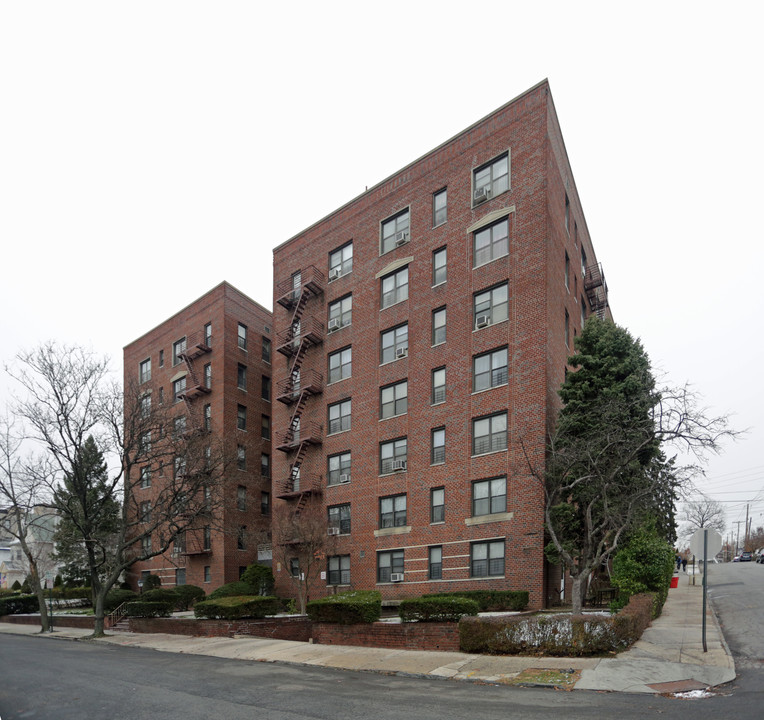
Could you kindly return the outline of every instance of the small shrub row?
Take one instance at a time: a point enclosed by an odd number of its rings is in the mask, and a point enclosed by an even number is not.
[[[68,587],[58,586],[50,590],[45,591],[46,598],[50,593],[54,599],[60,599],[64,600],[75,599],[79,599],[92,600],[92,592],[90,587]]]
[[[329,596],[308,602],[306,610],[308,615],[313,622],[335,623],[344,624],[372,623],[380,619],[381,613],[381,593],[377,591],[350,591],[341,594]]]
[[[281,601],[274,596],[233,596],[211,599],[195,603],[194,614],[196,618],[233,620],[243,618],[262,618],[280,613]]]
[[[169,617],[173,609],[173,604],[168,602],[156,601],[134,600],[126,604],[125,609],[127,615],[131,617],[144,617],[148,618],[163,617]]]
[[[525,610],[529,602],[529,591],[474,590],[450,592],[427,594],[423,595],[424,598],[452,596],[471,599],[478,603],[480,612],[517,611]]]
[[[0,598],[0,616],[16,614],[31,613],[37,612],[39,609],[38,599],[36,595],[14,595]]]
[[[458,622],[464,615],[473,616],[478,614],[479,606],[476,601],[468,598],[452,596],[440,596],[438,597],[425,597],[405,599],[400,602],[398,610],[401,618],[404,622],[414,621],[427,622]]]
[[[255,596],[259,594],[257,589],[253,586],[246,582],[239,580],[221,586],[208,595],[208,599],[215,599],[227,597]]]
[[[177,610],[189,610],[196,602],[205,598],[205,591],[201,587],[194,585],[179,585],[174,588],[174,591],[178,597],[178,599],[175,606]]]
[[[138,599],[139,595],[131,590],[125,590],[119,589],[117,590],[112,590],[104,597],[104,613],[108,614],[114,611],[121,605],[126,602]]]
[[[482,618],[466,617],[461,619],[459,626],[461,651],[471,653],[530,655],[575,656],[600,655],[624,649],[635,642],[649,624],[652,616],[653,596],[637,594],[621,613],[611,616],[578,615],[544,615],[529,617],[492,617]]]

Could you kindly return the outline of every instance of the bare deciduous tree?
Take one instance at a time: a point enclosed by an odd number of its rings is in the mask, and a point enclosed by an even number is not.
[[[703,496],[699,499],[685,502],[682,513],[683,524],[682,529],[684,537],[688,538],[697,530],[701,528],[712,528],[723,534],[725,527],[725,515],[723,507],[718,501]]]

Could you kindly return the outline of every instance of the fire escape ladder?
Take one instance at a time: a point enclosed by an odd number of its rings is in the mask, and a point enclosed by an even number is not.
[[[608,289],[601,263],[598,263],[587,267],[584,279],[584,289],[592,312],[596,313],[599,318],[603,320],[608,304]]]

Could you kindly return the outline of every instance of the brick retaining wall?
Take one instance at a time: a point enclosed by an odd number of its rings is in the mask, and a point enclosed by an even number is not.
[[[367,647],[379,647],[433,651],[459,652],[459,623],[386,623],[378,622],[371,624],[344,625],[329,623],[318,623],[313,626],[313,641],[320,644],[349,645]]]
[[[94,626],[94,616],[82,616],[58,615],[54,614],[53,619],[53,627],[68,627],[90,629],[92,630]],[[40,615],[8,615],[0,617],[0,622],[6,623],[30,625],[40,625]]]
[[[246,619],[234,621],[216,620],[199,620],[192,618],[133,618],[123,619],[128,622],[130,632],[145,633],[163,633],[210,637],[231,637],[241,635],[307,642],[310,638],[312,623],[307,617],[294,617],[268,618],[260,620]]]

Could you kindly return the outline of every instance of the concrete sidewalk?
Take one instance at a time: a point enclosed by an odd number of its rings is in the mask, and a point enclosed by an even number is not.
[[[251,661],[276,662],[403,675],[496,683],[635,693],[665,693],[704,689],[728,682],[735,678],[734,664],[709,603],[707,610],[707,653],[702,648],[702,586],[688,584],[689,578],[683,575],[678,588],[671,589],[661,617],[656,620],[632,648],[611,658],[574,658],[495,656],[327,645],[239,636],[232,638],[207,638],[179,635],[114,632],[97,642],[154,649],[158,651],[184,653]],[[80,639],[88,635],[90,630],[58,627],[52,633],[41,635],[37,626],[0,623],[0,633],[36,634],[41,638]]]

